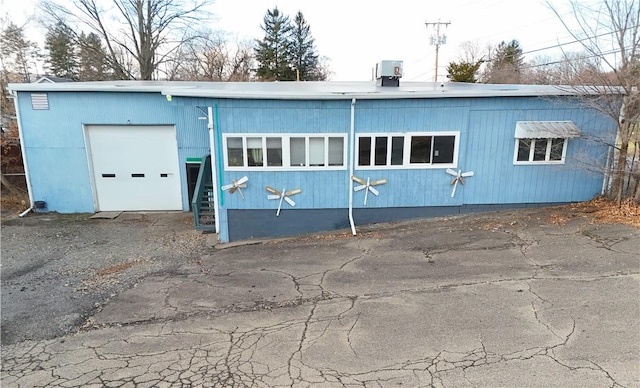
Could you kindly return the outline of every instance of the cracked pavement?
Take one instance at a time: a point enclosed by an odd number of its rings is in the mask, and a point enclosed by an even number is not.
[[[588,216],[563,207],[465,215],[362,227],[356,238],[341,231],[217,250],[207,245],[207,237],[192,230],[183,213],[125,214],[115,220],[84,220],[80,217],[53,215],[44,223],[36,217],[2,223],[2,387],[599,387],[640,387],[640,230],[628,226],[594,224]],[[563,224],[550,223],[550,215],[560,212],[569,220]]]

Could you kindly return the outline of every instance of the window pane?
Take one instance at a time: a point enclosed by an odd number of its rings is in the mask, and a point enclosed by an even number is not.
[[[563,148],[564,148],[565,140],[564,138],[554,138],[556,139],[551,139],[551,141],[550,160],[554,161],[558,161],[562,160]]]
[[[378,166],[382,166],[386,165],[387,153],[387,141],[388,143],[387,137],[376,137],[375,144],[375,159],[374,163]]]
[[[344,138],[340,137],[330,137],[328,144],[329,149],[328,150],[328,158],[329,158],[328,162],[329,166],[344,166]]]
[[[309,160],[310,166],[324,166],[324,150],[325,152],[324,143],[324,138],[316,137],[310,137],[309,140]]]
[[[412,136],[411,141],[411,146],[410,163],[431,163],[431,142],[432,138],[429,136]]]
[[[529,157],[530,153],[532,139],[518,139],[518,148],[517,161],[529,161]]]
[[[358,166],[370,166],[371,146],[371,137],[359,137],[359,145]]]
[[[290,160],[291,166],[306,166],[305,155],[305,137],[291,137],[290,140]]]
[[[267,166],[282,166],[282,139],[278,137],[266,138],[267,152]]]
[[[405,137],[392,137],[391,161],[391,165],[402,165],[403,163],[404,138]]]
[[[455,136],[434,136],[433,143],[434,141],[433,163],[453,163],[454,159]]]
[[[227,140],[227,157],[229,166],[243,166],[244,160],[243,156],[242,139],[241,137],[228,137]]]
[[[264,166],[263,160],[262,138],[258,137],[249,137],[245,140],[247,140],[247,146],[248,166]]]
[[[547,141],[547,139],[536,139],[534,142],[534,152],[533,161],[545,161],[546,157]]]

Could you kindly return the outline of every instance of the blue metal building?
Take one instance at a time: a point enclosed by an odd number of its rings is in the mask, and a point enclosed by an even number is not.
[[[617,123],[577,100],[571,91],[549,86],[417,83],[384,85],[379,82],[201,83],[140,81],[117,81],[82,83],[10,84],[15,99],[31,201],[45,201],[47,210],[68,213],[120,210],[193,210],[198,226],[216,228],[221,242],[257,237],[276,236],[352,227],[357,224],[486,210],[538,206],[588,200],[601,193],[607,149],[600,140],[614,141]]]

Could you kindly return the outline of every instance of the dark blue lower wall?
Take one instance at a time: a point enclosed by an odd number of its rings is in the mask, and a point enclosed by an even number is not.
[[[234,210],[228,209],[229,240],[234,241],[253,238],[290,236],[314,232],[350,228],[348,216],[348,209],[283,209],[278,217],[276,217],[276,210]],[[449,206],[423,207],[414,207],[354,209],[353,214],[356,226],[367,224],[422,218],[437,217],[480,212],[563,205],[567,203],[529,203],[527,204],[504,204]]]

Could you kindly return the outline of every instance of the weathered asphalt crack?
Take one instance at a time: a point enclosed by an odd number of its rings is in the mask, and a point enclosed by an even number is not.
[[[300,371],[300,367],[294,367],[294,358],[299,357],[302,363],[302,351],[309,327],[310,322],[317,306],[316,302],[312,307],[303,325],[304,325],[300,338],[297,349],[290,355],[287,361],[287,370],[291,384],[292,388],[297,380],[298,382],[301,378]],[[297,369],[297,374],[294,374],[293,369]]]
[[[318,296],[306,298],[297,298],[278,302],[264,301],[255,301],[250,304],[232,304],[211,309],[192,312],[181,312],[172,316],[160,317],[156,316],[149,318],[120,323],[96,323],[89,318],[85,324],[76,330],[76,333],[113,327],[122,327],[139,326],[160,323],[177,322],[197,318],[210,318],[227,314],[240,314],[249,312],[266,311],[312,305],[318,302],[343,299],[349,299],[353,305],[356,301],[369,300],[405,294],[412,294],[424,292],[429,292],[481,285],[486,285],[546,280],[582,281],[586,282],[604,279],[640,275],[640,272],[633,272],[632,271],[596,276],[530,276],[468,282],[449,283],[427,287],[400,289],[356,295],[345,295],[324,291]]]
[[[297,299],[301,299],[304,297],[304,293],[301,290],[301,286],[300,279],[304,278],[303,276],[299,279],[292,275],[284,271],[267,269],[262,268],[260,271],[267,272],[282,274],[290,278],[294,285],[295,291],[299,294],[299,298]]]
[[[328,269],[323,271],[317,286],[321,291],[321,299],[314,301],[303,327],[300,337],[297,349],[290,356],[287,361],[287,369],[292,388],[296,382],[301,381],[300,368],[293,365],[294,359],[302,364],[303,360],[303,348],[307,339],[310,324],[320,301],[329,299],[332,296],[337,296],[337,294],[326,291],[323,285],[327,274],[332,271],[341,270],[355,261],[365,257],[370,253],[370,249],[365,249],[359,248],[362,250],[362,254],[354,257],[345,261],[336,269]],[[338,315],[338,320],[344,314],[349,311],[354,307],[355,299],[351,298],[351,305],[347,309]],[[358,355],[353,348],[349,338],[351,331],[357,322],[357,318],[356,321],[347,333],[349,345],[354,354]],[[320,338],[327,332],[328,324],[316,339]],[[298,283],[292,275],[288,274],[294,281],[297,286]],[[297,369],[297,373],[294,374],[293,368]]]
[[[299,326],[304,326],[297,349],[291,354],[287,374],[292,388],[298,383],[308,385],[327,383],[338,383],[344,387],[357,386],[388,386],[398,377],[397,372],[410,372],[419,384],[414,385],[427,387],[444,386],[441,374],[459,370],[470,384],[475,385],[467,374],[471,369],[518,360],[524,361],[539,357],[548,357],[558,364],[570,370],[588,370],[600,372],[611,381],[611,387],[621,387],[607,371],[594,362],[590,361],[593,367],[579,366],[572,366],[557,359],[553,353],[554,350],[567,345],[575,332],[576,325],[573,319],[571,330],[557,343],[544,347],[534,347],[507,354],[498,354],[487,350],[483,341],[479,338],[479,346],[467,352],[451,352],[443,349],[433,356],[409,360],[355,373],[350,373],[329,368],[315,368],[305,363],[302,357],[304,344],[310,325],[321,320],[326,322],[337,319],[337,315],[320,318],[314,318],[315,311],[310,311],[306,319],[279,323],[269,326],[255,328],[245,331],[240,331],[236,328],[222,334],[227,336],[227,347],[216,352],[202,348],[187,348],[172,350],[187,358],[187,362],[175,364],[175,369],[170,366],[166,370],[175,370],[176,374],[162,373],[147,377],[147,382],[162,383],[178,383],[191,386],[206,381],[217,387],[235,387],[268,386],[272,378],[278,378],[283,375],[263,364],[254,366],[253,358],[256,349],[267,345],[261,344],[269,335]],[[62,384],[69,387],[71,381],[78,381],[77,386],[93,383],[99,383],[112,387],[115,381],[106,377],[116,368],[101,370],[96,377],[89,372],[70,380],[65,380],[61,375],[51,374],[57,380],[43,386],[52,386]],[[112,354],[109,361],[119,361],[130,367],[134,355],[118,357]],[[122,378],[116,381],[123,384],[132,382],[140,383],[142,374]],[[65,364],[60,367],[66,367],[91,362],[91,357],[80,362]],[[99,346],[93,348],[97,359],[106,359],[98,352]],[[308,375],[312,372],[316,378],[304,378],[303,371]],[[212,363],[206,361],[213,357],[218,361]],[[37,345],[30,349],[35,350]]]
[[[514,239],[513,243],[519,246],[519,250],[521,254],[525,261],[535,267],[536,269],[533,277],[535,278],[538,274],[539,271],[544,269],[542,265],[541,265],[530,257],[527,252],[531,247],[539,244],[539,239],[530,239],[525,236],[521,233],[517,231],[508,232]]]
[[[631,237],[623,236],[609,237],[609,238],[600,236],[595,233],[591,230],[585,230],[584,228],[580,228],[577,233],[580,236],[586,237],[590,241],[596,242],[596,247],[604,249],[612,252],[624,254],[638,254],[638,252],[629,252],[617,249],[613,249],[615,245],[628,241]]]
[[[352,343],[351,340],[351,334],[358,323],[361,315],[359,312],[356,316],[356,318],[353,323],[349,328],[346,334],[347,343],[351,351],[353,352],[354,356],[358,357],[358,354],[354,348]]]
[[[562,337],[556,333],[550,325],[540,319],[539,312],[536,306],[536,301],[532,299],[531,305],[534,316],[537,322],[544,326],[549,332],[559,339],[562,339]],[[531,294],[538,300],[544,304],[554,305],[552,303],[544,299],[533,290],[530,281],[526,281],[528,288],[529,293]]]

